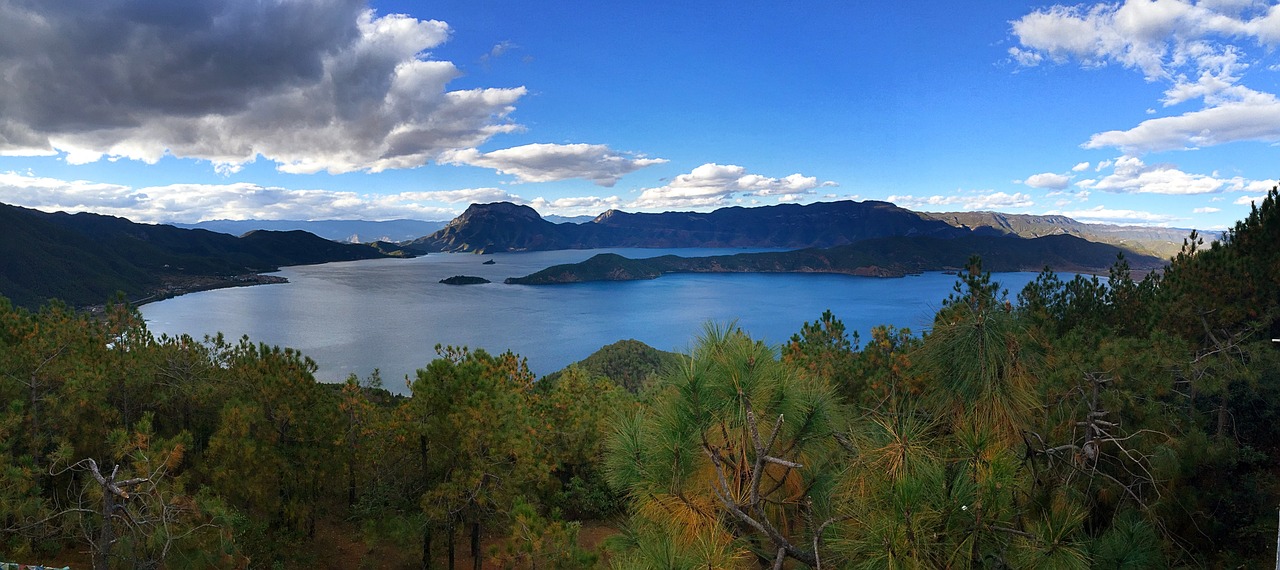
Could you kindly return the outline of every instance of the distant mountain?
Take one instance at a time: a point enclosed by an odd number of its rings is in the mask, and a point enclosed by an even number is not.
[[[1169,259],[1180,251],[1183,241],[1190,233],[1190,229],[1102,224],[1086,224],[1065,216],[1045,215],[1006,214],[997,212],[979,211],[972,212],[924,213],[922,215],[946,222],[957,227],[969,229],[979,233],[988,232],[1030,238],[1052,235],[1072,235],[1096,242],[1114,245],[1132,252]],[[1217,238],[1217,233],[1205,233],[1207,238]]]
[[[991,236],[971,235],[952,239],[918,236],[900,236],[870,239],[849,245],[782,252],[749,253],[721,256],[686,258],[672,255],[642,259],[632,259],[614,254],[601,254],[579,263],[554,266],[523,277],[506,279],[506,283],[530,285],[651,279],[670,273],[830,273],[882,277],[898,277],[926,271],[957,270],[964,267],[971,255],[981,255],[984,269],[991,271],[1039,271],[1047,266],[1057,271],[1104,273],[1116,260],[1121,248],[1066,235],[1048,236],[1030,239]],[[1162,259],[1134,254],[1125,254],[1130,266],[1139,271],[1163,267]]]
[[[385,221],[342,220],[299,221],[295,220],[212,220],[191,224],[172,224],[176,227],[191,229],[202,229],[239,236],[254,230],[274,230],[279,231],[302,230],[330,240],[348,243],[397,242],[409,241],[436,231],[444,227],[447,222],[401,219]]]
[[[828,247],[853,243],[865,239],[893,236],[959,237],[973,233],[885,202],[869,201],[862,202],[842,201],[806,205],[790,204],[752,208],[730,207],[709,212],[627,213],[615,210],[607,211],[586,224],[555,224],[543,219],[532,208],[509,203],[475,204],[439,231],[406,244],[407,248],[424,251],[467,251],[485,253],[497,252],[615,247],[770,247],[789,248]]]
[[[35,307],[54,297],[76,306],[101,304],[119,290],[133,299],[171,295],[194,290],[270,281],[254,275],[275,270],[282,266],[387,257],[373,247],[337,243],[302,231],[253,231],[240,238],[212,231],[133,223],[127,219],[93,214],[46,213],[0,203],[0,293],[20,306]]]

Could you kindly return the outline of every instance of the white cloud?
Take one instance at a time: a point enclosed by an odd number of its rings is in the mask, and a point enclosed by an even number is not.
[[[1146,165],[1141,159],[1134,157],[1121,157],[1115,160],[1112,174],[1097,180],[1082,181],[1077,185],[1085,188],[1115,193],[1137,193],[1179,195],[1204,194],[1222,191],[1228,181],[1205,175],[1186,173],[1170,165]]]
[[[1115,147],[1126,153],[1150,152],[1204,147],[1239,141],[1280,142],[1280,101],[1271,95],[1258,93],[1249,101],[1226,104],[1180,115],[1146,120],[1127,130],[1115,130],[1094,134],[1083,146],[1087,148]]]
[[[405,218],[433,220],[448,219],[458,214],[454,209],[432,205],[427,202],[448,201],[449,193],[413,192],[385,195],[323,190],[298,190],[244,183],[218,185],[196,184],[177,184],[139,188],[79,180],[68,181],[9,172],[0,174],[0,202],[48,211],[89,212],[118,216],[145,223],[190,223],[213,219],[355,219],[378,220]],[[492,189],[454,191],[497,199],[499,191]]]
[[[617,196],[604,197],[589,196],[569,197],[550,200],[540,197],[526,203],[544,215],[555,214],[567,216],[588,215],[597,215],[611,209],[618,209],[623,207],[623,200]]]
[[[1045,213],[1049,215],[1063,215],[1085,223],[1107,223],[1145,225],[1168,225],[1180,219],[1173,216],[1142,211],[1122,209],[1111,209],[1104,206],[1097,206],[1091,209],[1062,211],[1052,210]]]
[[[222,184],[176,184],[141,188],[79,180],[71,181],[35,176],[28,173],[0,172],[0,202],[46,211],[89,212],[117,216],[144,223],[190,223],[215,219],[309,220],[330,219],[384,220],[402,218],[432,220],[446,220],[455,217],[469,204],[504,201],[531,206],[543,214],[594,215],[625,205],[619,196],[602,197],[588,196],[548,199],[541,197],[529,199],[495,188],[482,188],[430,191],[410,191],[391,194],[364,194],[353,192],[325,190],[301,190],[244,183]]]
[[[472,148],[444,152],[438,160],[443,163],[472,165],[494,169],[502,173],[512,175],[522,182],[545,182],[578,178],[590,180],[600,186],[611,187],[624,175],[647,166],[665,163],[666,159],[653,159],[611,151],[606,145],[574,144],[530,144],[484,153]]]
[[[521,202],[520,198],[505,191],[494,188],[478,188],[474,189],[466,189],[435,191],[423,191],[398,194],[403,197],[411,197],[416,200],[454,204],[464,203],[466,204],[504,201]]]
[[[1257,59],[1244,51],[1255,46],[1270,51],[1280,44],[1280,7],[1265,3],[1229,0],[1192,2],[1185,0],[1125,0],[1119,3],[1041,8],[1011,23],[1020,45],[1010,50],[1019,65],[1037,65],[1045,61],[1064,63],[1074,60],[1087,68],[1113,64],[1141,72],[1147,80],[1168,83],[1161,101],[1166,108],[1199,99],[1205,107],[1177,115],[1146,120],[1131,128],[1096,133],[1083,145],[1087,148],[1115,147],[1128,154],[1203,147],[1239,141],[1280,142],[1280,103],[1274,95],[1242,85],[1245,75]]]
[[[1220,208],[1210,207],[1203,207],[1199,208],[1195,208],[1192,213],[1199,214],[1204,214],[1220,212],[1221,210]]]
[[[1081,172],[1087,170],[1090,166],[1090,162],[1081,162],[1072,167],[1072,172]]]
[[[1271,189],[1276,187],[1280,183],[1277,179],[1257,180],[1246,180],[1239,177],[1228,179],[1226,189],[1230,191],[1256,192],[1264,194]]]
[[[1242,196],[1236,199],[1233,203],[1235,205],[1246,205],[1246,206],[1261,202],[1266,198],[1265,193],[1264,195],[1252,196]]]
[[[25,155],[63,151],[69,163],[85,163],[112,156],[154,162],[166,155],[207,160],[226,171],[260,156],[277,163],[281,171],[303,173],[420,167],[445,150],[474,147],[499,134],[520,129],[507,118],[526,91],[521,87],[450,90],[446,86],[461,73],[451,62],[430,59],[429,51],[445,42],[451,33],[447,24],[399,15],[378,16],[361,0],[321,0],[305,2],[223,2],[215,0],[186,0],[161,11],[102,9],[97,0],[66,0],[58,2],[0,3],[0,72],[9,87],[0,91],[0,154]]]
[[[1013,208],[1022,208],[1034,205],[1034,201],[1029,195],[1022,193],[1009,194],[1004,192],[993,192],[989,193],[975,192],[968,192],[946,196],[938,195],[923,197],[918,197],[910,195],[891,195],[885,199],[903,208],[931,211],[941,211],[958,207],[963,210],[993,210]]]
[[[740,195],[763,197],[768,196],[805,195],[814,194],[815,188],[836,186],[835,182],[819,182],[816,177],[808,177],[798,173],[781,178],[774,178],[748,173],[743,166],[708,163],[695,168],[689,174],[681,174],[665,186],[646,189],[630,206],[645,209],[681,207],[702,207],[723,205],[731,198]]]
[[[1066,188],[1069,184],[1070,180],[1069,176],[1053,173],[1040,173],[1028,177],[1023,183],[1031,188],[1061,190]],[[1086,167],[1088,163],[1083,163]]]

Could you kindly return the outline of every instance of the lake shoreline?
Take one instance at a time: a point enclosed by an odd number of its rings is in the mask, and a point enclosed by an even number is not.
[[[137,307],[189,294],[238,287],[290,283],[288,279],[280,276],[252,273],[228,276],[190,275],[161,277],[162,284],[152,289],[149,295],[136,299],[127,299],[129,306]],[[105,312],[106,304],[85,305],[77,308],[92,314],[99,314]]]

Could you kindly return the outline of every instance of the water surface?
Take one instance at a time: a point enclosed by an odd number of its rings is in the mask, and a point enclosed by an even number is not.
[[[435,344],[460,345],[500,352],[509,349],[527,358],[531,369],[540,375],[558,370],[619,339],[636,339],[663,350],[685,350],[708,322],[736,322],[754,337],[778,345],[829,309],[866,339],[873,325],[887,324],[919,330],[926,327],[957,278],[939,272],[894,279],[812,274],[676,274],[653,280],[540,286],[504,285],[505,277],[522,276],[554,264],[576,262],[606,251],[637,258],[673,253],[686,256],[724,254],[726,250],[690,249],[612,249],[493,254],[434,254],[410,260],[384,259],[286,268],[278,273],[291,283],[215,290],[187,295],[145,305],[141,309],[153,334],[189,334],[197,338],[220,332],[233,339],[247,334],[253,341],[296,348],[317,362],[319,380],[340,381],[352,372],[362,376],[379,367],[388,389],[402,391],[405,377],[435,358]],[[1002,273],[994,277],[1015,295],[1035,273]],[[437,281],[459,274],[485,277],[494,283],[463,286],[443,285]]]

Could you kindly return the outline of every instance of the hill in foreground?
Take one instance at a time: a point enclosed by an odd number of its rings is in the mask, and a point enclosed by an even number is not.
[[[590,377],[605,377],[634,394],[639,393],[651,380],[662,372],[678,363],[678,354],[660,350],[634,339],[626,339],[604,346],[581,361],[569,365],[580,368]],[[545,387],[553,385],[565,370],[561,370],[547,375],[538,382]]]

